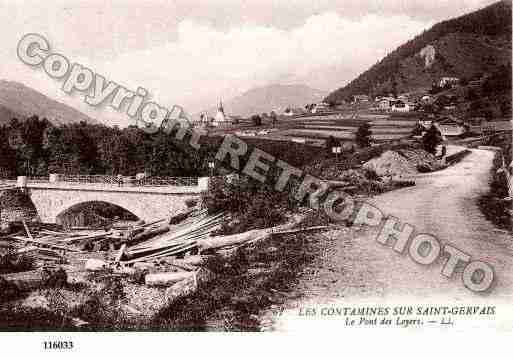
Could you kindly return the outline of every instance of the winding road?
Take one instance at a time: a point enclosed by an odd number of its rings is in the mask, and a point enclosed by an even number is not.
[[[325,234],[329,244],[320,259],[302,275],[297,290],[305,295],[290,306],[297,308],[312,304],[333,303],[401,303],[408,302],[412,303],[427,302],[460,305],[472,305],[476,303],[486,303],[490,305],[502,305],[509,309],[513,303],[513,239],[511,234],[498,229],[484,217],[477,204],[479,197],[488,192],[494,152],[475,149],[457,164],[440,171],[416,176],[416,186],[393,191],[374,197],[368,201],[385,213],[398,218],[400,222],[412,225],[417,233],[428,233],[436,236],[443,245],[448,243],[470,255],[473,260],[479,259],[492,265],[495,271],[495,281],[491,290],[485,293],[474,293],[463,285],[461,274],[464,266],[459,266],[451,278],[442,277],[441,270],[448,257],[442,256],[432,265],[422,265],[413,261],[408,255],[395,252],[390,245],[382,245],[376,241],[377,228],[364,227],[331,231]],[[290,328],[290,322],[285,325],[281,317],[274,325],[275,329]],[[509,326],[513,321],[513,309],[503,313],[508,319]]]

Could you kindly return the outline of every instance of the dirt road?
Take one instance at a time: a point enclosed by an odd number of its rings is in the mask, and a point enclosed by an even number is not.
[[[429,266],[415,263],[407,254],[399,254],[390,248],[375,241],[377,229],[365,228],[329,232],[325,235],[329,242],[324,255],[302,277],[297,290],[304,292],[304,298],[291,305],[296,308],[312,303],[319,303],[371,301],[380,303],[384,301],[426,300],[467,305],[477,301],[491,303],[513,303],[513,238],[507,233],[498,229],[483,216],[477,205],[478,198],[487,191],[494,154],[490,151],[474,150],[458,164],[441,171],[419,175],[416,179],[416,186],[390,192],[374,197],[369,201],[384,213],[395,216],[403,223],[410,223],[418,233],[428,233],[436,236],[442,244],[448,243],[477,259],[485,261],[494,267],[496,276],[494,289],[488,293],[475,293],[464,287],[461,277],[462,267],[449,279],[441,275],[441,270],[448,257],[444,256]]]

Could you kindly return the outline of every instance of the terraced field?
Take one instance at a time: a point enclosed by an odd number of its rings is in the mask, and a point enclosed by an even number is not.
[[[323,116],[312,116],[299,118],[288,121],[288,126],[284,127],[280,130],[274,133],[274,135],[297,137],[308,139],[324,139],[330,136],[343,140],[350,140],[354,139],[355,133],[360,125],[364,123],[371,123],[372,138],[379,141],[400,139],[410,135],[417,122],[417,118],[413,117],[391,117],[387,115],[362,114],[355,118],[350,115],[330,115]]]
[[[255,126],[248,120],[232,126],[219,128],[211,131],[211,135],[235,134],[239,136],[284,141],[302,141],[322,145],[330,135],[342,141],[352,141],[359,126],[365,123],[371,123],[372,138],[376,141],[394,140],[409,137],[418,120],[418,116],[413,113],[403,114],[399,113],[391,115],[385,114],[365,113],[361,112],[355,117],[353,112],[305,116],[294,118],[281,118],[274,126],[268,120],[264,120],[263,126]]]

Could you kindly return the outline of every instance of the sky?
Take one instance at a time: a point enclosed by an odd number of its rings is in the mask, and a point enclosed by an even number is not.
[[[153,101],[165,106],[181,105],[191,114],[212,106],[220,99],[229,99],[253,87],[271,84],[303,84],[322,90],[331,91],[347,83],[398,46],[439,21],[476,10],[494,2],[489,0],[340,0],[238,0],[199,1],[195,0],[157,1],[128,0],[50,1],[0,1],[0,79],[22,82],[52,98],[72,106],[101,121],[124,125],[127,121],[126,116],[108,108],[92,108],[83,102],[83,96],[69,96],[61,90],[62,83],[47,76],[44,72],[25,65],[16,56],[16,46],[25,33],[40,33],[50,42],[51,51],[66,56],[72,63],[77,62],[113,81],[134,90],[139,86],[148,90]]]

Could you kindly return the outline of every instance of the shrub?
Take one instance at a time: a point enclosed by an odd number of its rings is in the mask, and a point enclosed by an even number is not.
[[[16,298],[20,295],[20,291],[16,285],[0,276],[0,303],[2,303]]]
[[[216,213],[222,211],[228,212],[232,217],[232,221],[224,223],[223,227],[220,232],[224,234],[228,234],[237,233],[251,229],[264,228],[282,223],[285,219],[284,214],[291,204],[285,191],[283,193],[275,191],[271,186],[252,180],[245,176],[228,182],[220,177],[213,180],[208,192],[203,195],[203,202],[209,213]]]
[[[65,270],[61,268],[55,269],[47,267],[43,267],[42,274],[43,279],[44,287],[53,288],[62,288],[66,286],[67,282],[67,274]]]
[[[24,254],[18,254],[12,249],[8,249],[4,254],[0,254],[0,273],[8,273],[21,272],[31,270],[34,268],[34,259]]]

